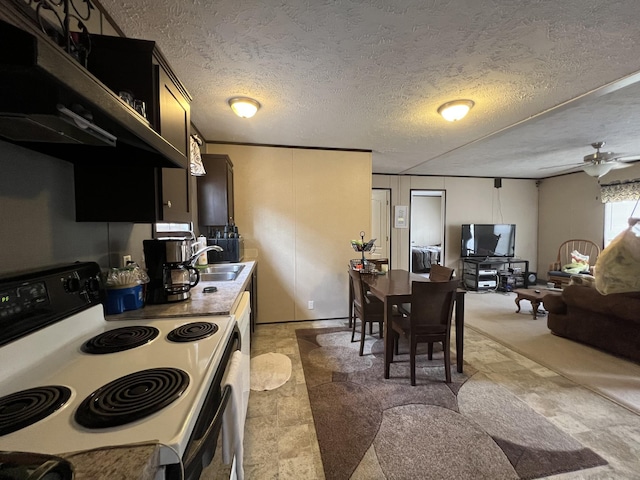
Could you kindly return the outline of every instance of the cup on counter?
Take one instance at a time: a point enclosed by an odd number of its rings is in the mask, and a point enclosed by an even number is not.
[[[552,282],[547,282],[547,285],[546,283],[547,288],[552,289],[550,288],[555,288],[555,284]]]

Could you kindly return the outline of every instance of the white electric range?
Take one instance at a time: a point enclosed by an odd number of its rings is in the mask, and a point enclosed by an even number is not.
[[[197,478],[214,453],[223,413],[229,394],[221,383],[233,351],[240,349],[239,333],[233,316],[184,317],[110,322],[105,320],[102,303],[104,296],[96,263],[78,263],[71,265],[0,280],[0,450],[56,454],[153,441],[161,443],[158,478]]]

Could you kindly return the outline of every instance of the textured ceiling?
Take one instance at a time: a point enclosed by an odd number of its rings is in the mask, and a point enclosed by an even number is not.
[[[129,0],[99,0],[127,36],[155,40],[193,97],[192,120],[208,141],[373,150],[373,172],[438,175],[538,178],[554,175],[593,151],[589,143],[606,140],[608,149],[624,155],[640,154],[640,88],[634,75],[623,82],[618,81],[640,71],[640,3],[636,0],[311,0]],[[473,99],[476,105],[464,120],[454,123],[445,122],[436,112],[441,103],[461,98]],[[238,119],[229,108],[226,100],[237,95],[255,97],[263,106],[253,119]]]

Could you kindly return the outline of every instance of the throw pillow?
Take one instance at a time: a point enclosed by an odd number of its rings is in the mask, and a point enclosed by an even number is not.
[[[592,288],[596,287],[595,281],[595,277],[590,275],[584,274],[579,275],[571,275],[569,285],[579,285]]]
[[[640,292],[640,222],[632,222],[631,218],[629,227],[617,236],[603,251],[598,258],[595,269],[596,287],[599,292],[604,295],[613,293]]]
[[[584,255],[580,253],[576,250],[575,250],[571,252],[571,258],[573,263],[579,263],[584,264],[588,269],[589,263],[589,257],[588,255]]]
[[[567,273],[576,274],[589,271],[589,256],[581,254],[577,250],[571,251],[571,263],[563,266],[562,271]]]

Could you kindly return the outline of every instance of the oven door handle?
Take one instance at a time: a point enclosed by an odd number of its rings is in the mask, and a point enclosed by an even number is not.
[[[220,430],[222,422],[222,416],[231,396],[232,389],[230,385],[226,385],[223,389],[220,402],[211,423],[205,432],[201,437],[198,444],[193,446],[194,448],[190,448],[191,452],[187,458],[182,460],[185,465],[190,464],[197,458],[203,450],[212,432],[216,429]],[[212,441],[217,442],[219,431],[217,432]]]

